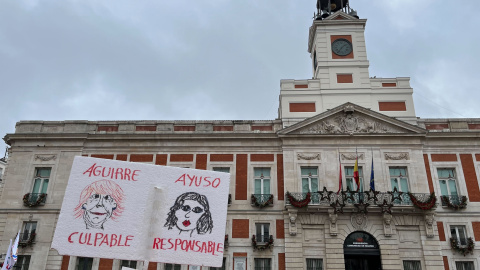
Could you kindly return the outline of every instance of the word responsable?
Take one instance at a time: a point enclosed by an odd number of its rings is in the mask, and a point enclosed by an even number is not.
[[[216,256],[223,255],[223,243],[219,243],[211,241],[206,242],[202,241],[194,240],[188,240],[167,238],[154,238],[153,245],[153,249],[162,250],[172,250],[176,251],[179,250],[187,252],[203,253],[207,253]]]
[[[186,174],[182,174],[175,182],[176,183],[182,183],[184,187],[185,186],[189,186],[190,187],[194,186],[199,187],[210,187],[216,188],[220,185],[221,181],[220,178],[215,178],[200,176]]]
[[[69,235],[68,240],[69,243],[77,243],[82,245],[97,246],[107,246],[111,247],[116,246],[123,246],[127,247],[131,245],[129,242],[133,240],[134,236],[130,235],[126,236],[114,234],[92,233],[74,232]]]
[[[83,175],[88,175],[88,177],[96,176],[100,176],[104,178],[107,178],[119,180],[138,181],[137,177],[140,170],[132,170],[128,168],[121,168],[105,167],[98,165],[95,163],[90,167],[84,172],[83,171]]]

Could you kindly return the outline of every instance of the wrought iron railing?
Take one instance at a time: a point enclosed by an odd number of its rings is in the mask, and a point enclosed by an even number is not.
[[[254,251],[258,250],[259,251],[266,250],[264,249],[271,248],[274,244],[274,242],[273,235],[263,235],[259,234],[261,235],[252,235],[252,244]]]
[[[390,212],[391,207],[396,206],[412,206],[417,205],[412,201],[412,197],[417,202],[428,202],[431,198],[432,194],[424,193],[406,193],[395,190],[394,191],[386,192],[371,191],[361,192],[347,190],[347,191],[336,192],[328,191],[325,188],[323,191],[304,193],[293,193],[287,192],[286,197],[286,205],[292,205],[298,207],[306,206],[308,201],[308,206],[327,206],[340,207],[342,208],[346,206],[378,206],[386,209],[386,212]]]
[[[28,193],[23,196],[23,202],[25,206],[32,207],[45,204],[47,196],[47,194],[45,193]]]
[[[449,195],[447,196],[443,195],[442,194],[441,199],[442,206],[444,206],[456,208],[465,208],[467,204],[467,198],[466,196],[454,195]]]
[[[251,204],[258,207],[264,207],[269,205],[273,205],[273,194],[252,194],[251,197]]]
[[[20,233],[19,237],[19,241],[18,245],[21,247],[24,247],[29,246],[33,244],[35,239],[36,233],[32,232],[33,233]]]

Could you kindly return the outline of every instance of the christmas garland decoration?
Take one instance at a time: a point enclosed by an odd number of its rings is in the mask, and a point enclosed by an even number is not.
[[[37,200],[34,202],[32,202],[29,200],[30,196],[31,193],[28,193],[23,196],[23,202],[25,206],[30,207],[34,207],[39,205],[42,203],[44,203],[44,201],[47,195],[46,193],[42,193],[38,195]]]
[[[466,196],[462,196],[461,202],[458,204],[452,204],[448,196],[441,196],[442,203],[448,205],[446,206],[455,210],[463,209],[466,208],[467,204],[467,198]]]
[[[311,199],[311,194],[309,191],[306,195],[306,198],[302,200],[298,200],[293,197],[289,192],[286,193],[287,197],[291,205],[297,208],[301,208],[306,206],[310,203]]]
[[[27,242],[20,242],[19,241],[18,246],[24,248],[28,246],[31,246],[33,243],[36,235],[35,233],[31,233],[29,238]]]
[[[252,245],[254,250],[257,250],[262,251],[273,246],[274,240],[272,235],[270,235],[269,241],[264,245],[257,245],[256,237],[254,234],[252,237]]]
[[[468,253],[473,254],[475,243],[471,236],[467,240],[467,246],[463,247],[460,247],[459,245],[459,241],[455,238],[451,237],[450,240],[451,248],[455,251],[456,251],[460,253],[464,256],[466,256]]]
[[[251,196],[251,203],[258,207],[262,208],[267,206],[273,204],[273,195],[271,194],[269,195],[269,199],[263,202],[259,203],[256,196],[253,193]]]
[[[408,194],[413,204],[422,210],[429,210],[433,208],[436,204],[436,200],[437,200],[434,192],[430,194],[430,197],[424,202],[417,200],[417,199],[412,193],[408,192]]]

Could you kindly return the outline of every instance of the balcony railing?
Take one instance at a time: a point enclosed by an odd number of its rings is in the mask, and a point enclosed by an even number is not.
[[[424,193],[406,193],[395,190],[390,192],[381,192],[375,191],[359,192],[347,190],[347,191],[336,192],[328,191],[325,188],[323,191],[306,193],[293,193],[287,192],[286,197],[286,205],[291,205],[296,207],[313,206],[331,206],[341,211],[346,206],[362,207],[364,209],[369,206],[377,206],[382,208],[384,212],[390,212],[392,206],[417,206],[425,210],[434,206],[436,201],[432,194]],[[430,204],[427,206],[424,204]]]
[[[19,244],[17,244],[21,247],[24,247],[29,246],[33,244],[35,239],[36,233],[20,233],[19,238]]]
[[[261,208],[271,205],[273,205],[273,194],[252,194],[251,197],[251,202],[252,206],[260,207]]]
[[[453,195],[449,195],[447,196],[443,195],[442,194],[441,199],[442,206],[452,208],[456,210],[462,209],[466,207],[467,205],[467,197],[465,196]]]
[[[45,204],[47,196],[47,194],[45,193],[28,193],[23,196],[23,201],[24,205],[28,207],[32,207]]]
[[[252,245],[255,251],[256,250],[264,250],[273,246],[274,242],[273,235],[269,235],[269,234],[264,235],[258,234],[260,235],[252,235]]]

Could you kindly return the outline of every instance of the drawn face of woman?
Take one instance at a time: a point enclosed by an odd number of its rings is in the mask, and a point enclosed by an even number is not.
[[[86,218],[92,223],[96,225],[104,223],[107,219],[111,217],[113,210],[115,210],[117,206],[116,202],[111,195],[92,194],[83,205],[85,212]]]
[[[188,231],[196,229],[198,219],[204,214],[204,208],[201,204],[194,200],[185,200],[182,206],[174,213],[177,218],[177,226],[180,230],[184,231]]]

